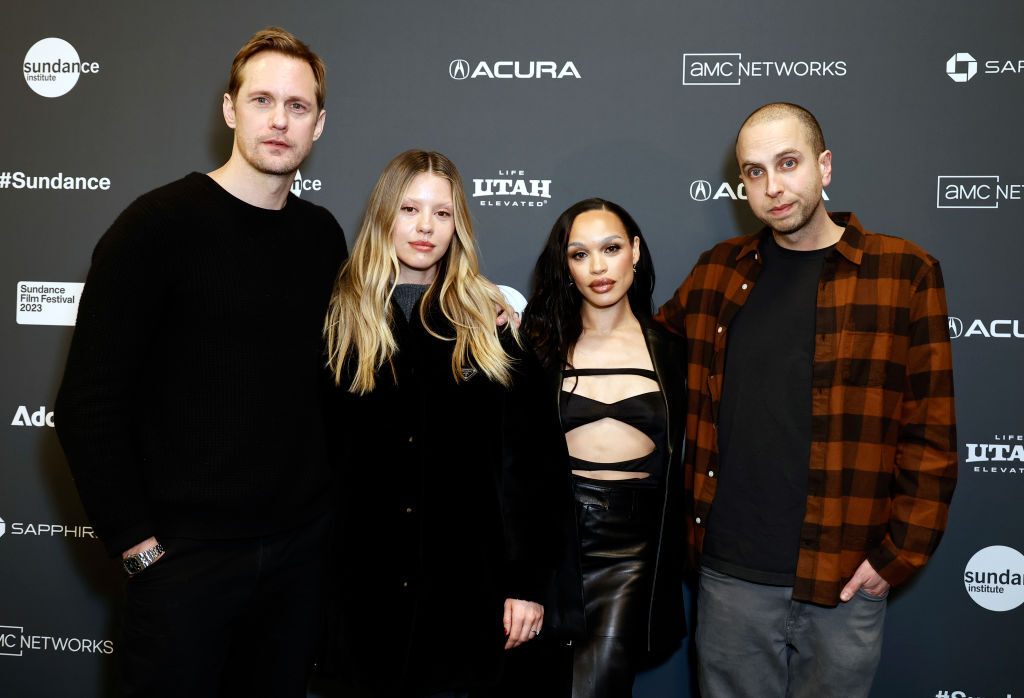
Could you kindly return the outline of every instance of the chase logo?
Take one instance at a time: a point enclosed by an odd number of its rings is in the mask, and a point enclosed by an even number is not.
[[[952,55],[948,60],[946,66],[946,72],[953,81],[958,82],[967,82],[977,74],[978,66],[977,60],[969,53],[964,52],[960,52]]]
[[[451,78],[457,80],[462,80],[468,78],[470,67],[468,61],[461,59],[455,59],[457,60],[452,60],[449,66],[449,73]]]
[[[1004,57],[977,59],[971,54],[966,52],[959,52],[952,55],[946,62],[946,72],[950,79],[958,83],[965,83],[980,75],[1000,77],[1010,79],[1014,77],[1024,77],[1024,58],[1018,57]]]

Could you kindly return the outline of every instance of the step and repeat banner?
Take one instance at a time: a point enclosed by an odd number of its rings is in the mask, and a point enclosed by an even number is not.
[[[4,145],[0,150],[0,289],[5,289],[0,408],[0,694],[7,696],[102,696],[114,693],[120,645],[117,609],[122,580],[83,513],[54,432],[53,406],[93,245],[119,212],[138,195],[192,171],[209,172],[228,159],[232,136],[221,117],[221,100],[233,54],[254,31],[274,23],[291,30],[327,62],[327,127],[295,178],[294,193],[331,209],[352,240],[367,196],[386,162],[408,147],[440,150],[458,165],[464,180],[488,278],[527,293],[532,266],[556,215],[577,200],[596,195],[621,203],[641,225],[656,260],[658,303],[668,298],[703,251],[722,239],[757,230],[733,157],[734,136],[745,115],[768,101],[791,101],[810,108],[822,125],[835,167],[826,205],[830,211],[854,211],[869,230],[910,238],[941,260],[947,285],[959,420],[960,478],[944,540],[928,568],[891,596],[882,660],[872,695],[923,698],[1023,698],[1024,671],[1017,642],[1024,620],[1024,370],[1024,229],[1024,41],[1024,5],[1017,0],[982,2],[751,3],[738,1],[486,0],[280,3],[252,0],[243,7],[185,0],[175,3],[26,3],[6,6],[0,60]],[[667,662],[638,677],[636,696],[696,696],[688,645]],[[142,285],[123,293],[148,295]]]

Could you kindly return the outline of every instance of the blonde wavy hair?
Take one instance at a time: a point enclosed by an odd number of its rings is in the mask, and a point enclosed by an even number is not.
[[[324,326],[328,363],[336,385],[341,385],[347,373],[353,374],[347,389],[358,395],[373,391],[378,371],[399,351],[391,325],[393,288],[400,269],[393,238],[393,229],[401,202],[412,180],[423,172],[446,178],[451,184],[454,208],[455,234],[419,307],[419,318],[430,335],[455,343],[450,369],[457,382],[465,380],[462,369],[474,366],[491,379],[508,387],[511,381],[511,358],[501,346],[495,321],[495,306],[501,306],[511,319],[513,311],[499,291],[479,273],[479,262],[461,178],[454,164],[441,153],[410,149],[394,158],[385,168],[370,196],[359,233],[350,256],[337,276]],[[444,336],[428,324],[427,309],[435,304],[456,332],[454,337]],[[518,332],[511,322],[507,325],[518,343]]]

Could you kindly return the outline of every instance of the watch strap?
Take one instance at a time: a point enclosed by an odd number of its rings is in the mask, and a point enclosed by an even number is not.
[[[157,543],[156,545],[140,552],[129,556],[122,561],[123,569],[131,576],[137,574],[145,569],[153,563],[165,550],[163,544]]]

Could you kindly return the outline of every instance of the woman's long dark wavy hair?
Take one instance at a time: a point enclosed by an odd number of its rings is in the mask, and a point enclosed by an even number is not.
[[[627,293],[633,315],[641,319],[649,319],[652,314],[652,296],[655,283],[655,277],[652,259],[638,225],[626,210],[614,203],[600,198],[591,198],[575,203],[561,214],[554,224],[535,266],[531,286],[531,297],[525,311],[522,330],[546,368],[560,368],[567,363],[570,351],[582,332],[580,309],[583,298],[572,282],[568,267],[567,245],[569,233],[577,216],[587,211],[606,210],[616,215],[624,225],[630,244],[639,236],[639,257],[633,282]]]

